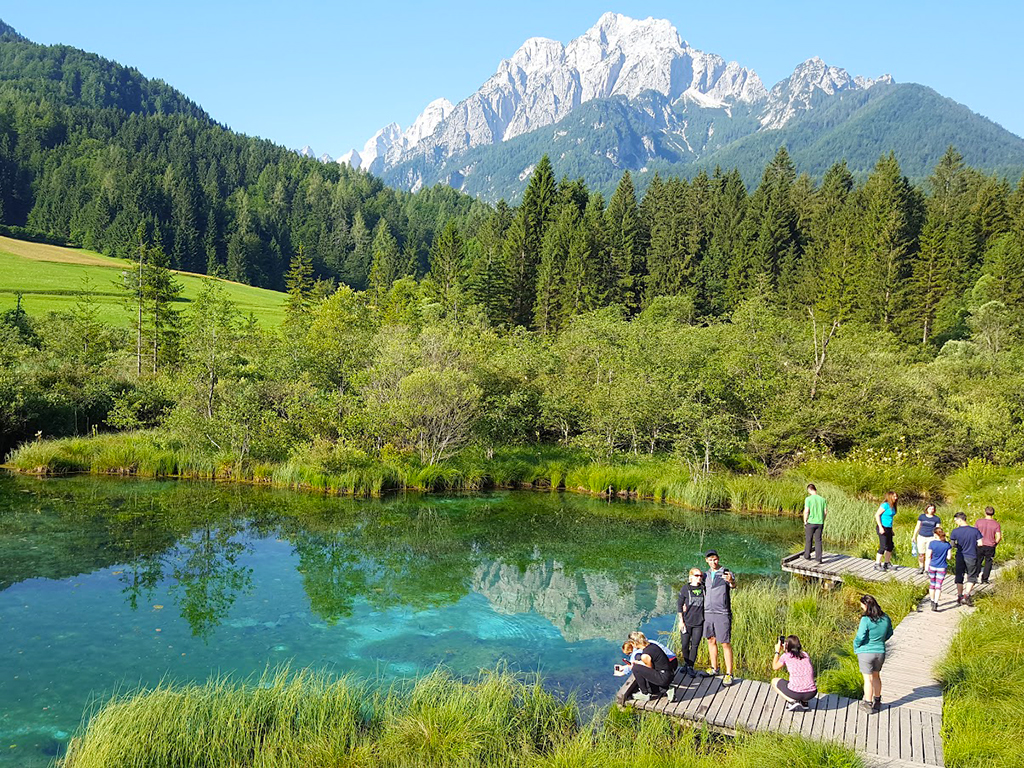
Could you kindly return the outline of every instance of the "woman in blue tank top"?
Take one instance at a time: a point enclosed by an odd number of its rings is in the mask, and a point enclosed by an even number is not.
[[[878,570],[889,570],[893,565],[891,561],[894,548],[893,531],[893,524],[897,509],[898,495],[892,491],[885,493],[885,500],[879,507],[875,514],[875,520],[879,541],[875,567]]]

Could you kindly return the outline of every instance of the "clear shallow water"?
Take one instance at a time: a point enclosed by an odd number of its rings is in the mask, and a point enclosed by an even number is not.
[[[692,512],[651,504],[602,501],[581,496],[517,492],[446,497],[408,496],[378,501],[352,500],[228,485],[121,481],[86,478],[39,481],[0,477],[0,766],[49,765],[92,704],[119,690],[162,681],[202,681],[214,674],[252,675],[285,663],[385,680],[425,673],[440,663],[465,676],[503,662],[516,670],[542,672],[547,685],[598,703],[609,701],[620,681],[609,673],[625,634],[638,627],[652,636],[671,627],[681,575],[712,545],[737,574],[776,574],[779,557],[799,535],[797,521]]]

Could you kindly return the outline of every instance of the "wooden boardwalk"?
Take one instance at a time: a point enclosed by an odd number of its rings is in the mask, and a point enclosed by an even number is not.
[[[894,570],[879,571],[874,568],[874,561],[830,552],[823,552],[823,561],[820,565],[814,560],[803,559],[802,552],[788,556],[782,560],[781,566],[783,571],[803,576],[838,582],[842,582],[844,577],[852,577],[871,582],[884,582],[892,580],[915,585],[926,589],[928,585],[927,575],[919,573],[917,568],[901,566]],[[953,569],[951,567],[943,586],[943,594],[955,594]],[[991,589],[991,584],[979,584],[975,586],[974,595]],[[993,576],[1000,570],[994,569]]]
[[[787,712],[786,701],[766,682],[741,679],[726,688],[719,677],[700,677],[677,691],[677,703],[665,697],[642,703],[629,701],[629,697],[638,689],[631,676],[617,693],[617,701],[625,706],[666,715],[728,735],[734,735],[740,732],[769,731],[843,744],[859,752],[870,766],[944,766],[940,734],[942,716],[906,706],[883,705],[879,713],[869,715],[861,709],[857,700],[831,694],[823,695],[812,701],[807,712]]]
[[[951,571],[944,584],[939,612],[933,612],[927,598],[895,627],[882,673],[883,706],[879,713],[870,715],[859,708],[859,701],[828,693],[811,702],[809,711],[790,713],[784,708],[787,702],[763,681],[739,680],[727,688],[721,685],[721,678],[698,678],[678,691],[676,703],[666,697],[643,703],[629,701],[637,689],[632,677],[618,690],[617,703],[644,711],[652,711],[729,735],[745,731],[770,731],[843,744],[859,752],[869,768],[943,767],[944,763],[941,734],[942,716],[942,688],[933,670],[947,650],[961,618],[974,610],[967,606],[956,607],[954,578]],[[882,582],[892,579],[927,589],[927,577],[911,567],[882,572],[872,569],[874,561],[826,552],[821,563],[805,560],[800,552],[782,560],[783,571],[838,583],[852,575],[866,581]],[[975,594],[991,589],[991,585],[978,585]]]

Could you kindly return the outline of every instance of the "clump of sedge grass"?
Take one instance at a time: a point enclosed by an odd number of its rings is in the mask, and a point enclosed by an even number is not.
[[[939,667],[939,674],[944,683],[943,734],[946,765],[958,768],[1009,768],[1021,765],[1021,746],[1024,741],[1024,709],[1020,701],[1020,692],[1024,687],[1024,570],[1016,568],[1002,574],[993,593],[979,596],[977,610],[963,621],[947,656]]]

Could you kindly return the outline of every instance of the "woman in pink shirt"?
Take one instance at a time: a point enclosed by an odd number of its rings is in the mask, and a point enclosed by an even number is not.
[[[771,683],[776,692],[788,701],[787,710],[792,712],[808,710],[807,702],[817,696],[817,692],[813,667],[808,655],[802,651],[801,642],[797,636],[789,635],[777,643],[772,664],[773,670],[778,671],[785,667],[789,674],[789,680],[774,677]]]

